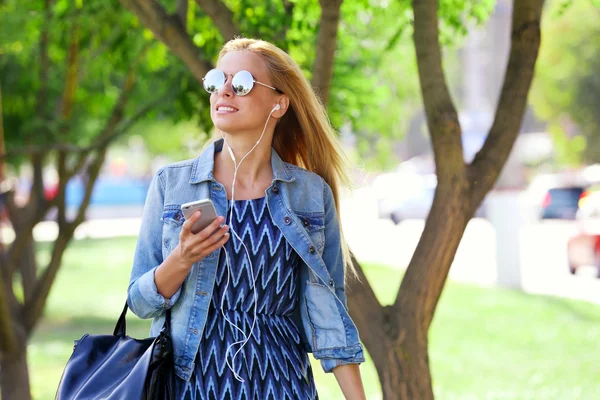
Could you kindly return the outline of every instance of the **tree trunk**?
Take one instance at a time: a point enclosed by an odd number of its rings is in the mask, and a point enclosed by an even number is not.
[[[0,380],[1,398],[6,399],[31,400],[30,386],[27,362],[27,355],[26,346],[21,344],[11,357],[7,356],[0,359]]]
[[[314,61],[312,82],[313,87],[320,97],[325,106],[328,104],[333,74],[334,57],[337,44],[337,35],[340,19],[341,7],[343,0],[320,0],[321,10],[321,17],[319,23],[319,28],[316,46],[315,63]]]
[[[422,340],[414,333],[418,327],[407,324],[404,330],[405,339],[398,345],[382,344],[382,352],[386,357],[378,361],[377,369],[384,400],[409,399],[429,400],[433,398],[431,379],[429,371],[429,362],[427,350],[427,342]]]
[[[349,279],[347,283],[348,303],[350,314],[359,330],[361,340],[368,350],[377,370],[382,390],[384,400],[394,399],[411,400],[428,400],[433,399],[429,366],[427,332],[423,332],[423,326],[418,322],[416,308],[407,307],[405,312],[397,312],[393,305],[381,306],[368,282],[358,261],[353,257],[354,266],[359,276],[359,280]]]
[[[540,43],[540,22],[543,0],[525,0],[515,3],[511,33],[511,51],[503,88],[494,124],[483,147],[471,165],[464,164],[460,127],[455,109],[446,86],[442,69],[438,25],[438,0],[414,0],[415,24],[414,37],[423,97],[434,151],[438,183],[433,204],[421,238],[406,272],[395,302],[392,306],[381,307],[369,286],[350,280],[348,302],[351,315],[358,327],[360,335],[376,365],[385,399],[430,400],[434,398],[429,366],[428,347],[428,332],[451,265],[467,224],[483,198],[494,184],[510,152],[519,129]],[[359,276],[365,277],[358,265]]]

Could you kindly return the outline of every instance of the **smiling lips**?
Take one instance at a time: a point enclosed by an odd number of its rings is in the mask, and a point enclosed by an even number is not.
[[[219,114],[227,114],[234,113],[238,111],[236,108],[229,105],[223,104],[217,104],[216,109],[216,113]]]

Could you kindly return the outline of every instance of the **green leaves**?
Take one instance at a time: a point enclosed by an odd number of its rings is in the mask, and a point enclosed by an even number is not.
[[[14,28],[0,38],[0,83],[3,89],[3,103],[7,150],[29,146],[52,146],[59,144],[89,145],[107,125],[114,107],[131,73],[135,85],[127,103],[125,119],[156,98],[166,97],[170,116],[176,119],[183,111],[188,118],[193,112],[170,106],[183,88],[172,84],[182,77],[183,68],[171,66],[179,64],[162,43],[146,35],[133,16],[123,10],[117,0],[89,0],[76,2],[57,0],[47,14],[40,6],[43,2],[19,2],[12,0],[1,5],[0,25]],[[43,63],[41,44],[46,34],[47,62]],[[156,79],[166,69],[166,79]]]
[[[134,70],[135,84],[127,110],[131,113],[140,106],[162,95],[172,100],[160,105],[162,119],[175,122],[193,119],[201,131],[209,131],[212,125],[208,105],[209,97],[180,61],[116,0],[56,0],[48,16],[43,9],[43,2],[21,2],[9,0],[0,5],[0,24],[11,28],[0,39],[0,81],[3,85],[8,149],[31,141],[47,143],[59,140],[77,144],[88,143],[106,122],[130,70]],[[392,141],[402,137],[415,110],[421,106],[413,45],[411,40],[413,19],[411,2],[404,0],[391,2],[383,0],[346,1],[342,5],[330,100],[328,106],[331,121],[337,129],[346,128],[355,135],[362,157],[380,157],[382,165],[393,160],[392,156],[381,156],[381,149],[389,149]],[[304,71],[308,79],[312,78],[321,10],[318,0],[228,0],[224,2],[234,15],[234,23],[244,36],[268,40],[287,50]],[[441,40],[447,44],[455,43],[466,31],[466,23],[483,21],[493,9],[494,0],[442,0],[440,4]],[[214,64],[224,40],[215,24],[195,1],[189,1],[187,32],[205,58]],[[71,61],[78,77],[73,98],[73,111],[67,121],[61,114],[69,68],[71,45],[77,45],[76,62]],[[48,31],[48,72],[46,83],[42,83],[40,42],[45,27]],[[159,3],[171,14],[176,10],[176,0],[163,0]],[[45,84],[47,94],[41,105],[38,93]]]
[[[600,156],[600,102],[600,82],[597,74],[600,69],[600,27],[597,23],[600,19],[600,9],[591,2],[568,3],[561,2],[552,3],[550,12],[544,21],[543,28],[543,40],[530,99],[536,113],[539,117],[550,122],[550,127],[558,152],[560,162],[569,165],[577,165],[584,161],[589,162],[600,162]]]

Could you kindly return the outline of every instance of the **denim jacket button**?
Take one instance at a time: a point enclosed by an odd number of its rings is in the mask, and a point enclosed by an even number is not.
[[[176,214],[175,212],[174,218],[176,221],[180,221],[182,216],[178,211]]]
[[[315,254],[316,250],[314,246],[310,246],[308,250],[310,252],[308,253]]]
[[[335,280],[331,279],[330,278],[329,285],[333,287],[334,285],[334,281]]]
[[[275,194],[279,193],[279,190],[277,186],[274,186],[272,189],[273,193],[277,193]]]
[[[291,223],[291,218],[289,216],[285,216],[284,218],[284,222],[287,226],[288,225]]]
[[[303,221],[304,226],[308,227],[310,224],[309,220],[305,218]]]

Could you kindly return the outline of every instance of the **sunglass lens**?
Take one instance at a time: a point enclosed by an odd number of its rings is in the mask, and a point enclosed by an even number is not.
[[[217,69],[211,69],[206,75],[203,81],[203,85],[205,89],[208,93],[213,93],[217,91],[223,87],[225,83],[225,76],[223,72]]]
[[[239,96],[244,96],[248,94],[252,90],[254,82],[252,75],[248,71],[242,70],[235,74],[232,81],[232,87],[235,94]]]

